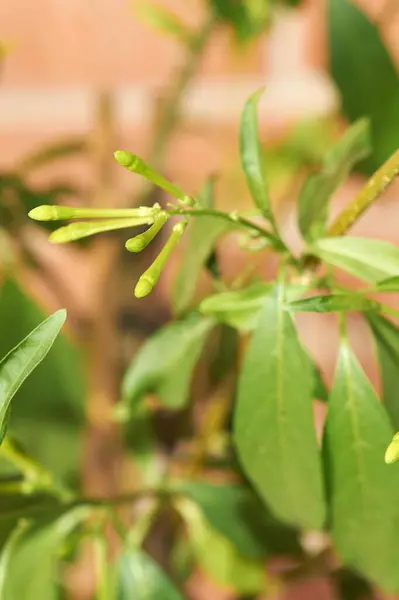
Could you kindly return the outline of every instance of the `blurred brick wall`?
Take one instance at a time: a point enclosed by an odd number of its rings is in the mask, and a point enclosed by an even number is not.
[[[132,10],[132,0],[96,0],[95,4],[74,0],[7,0],[0,3],[0,38],[10,42],[13,47],[2,68],[0,86],[0,162],[3,167],[13,166],[23,153],[54,137],[89,131],[92,126],[97,91],[107,88],[113,92],[118,146],[146,155],[158,95],[170,82],[183,57],[182,50],[176,42],[153,31],[139,21]],[[200,66],[199,72],[185,99],[185,122],[169,143],[165,171],[189,190],[196,190],[210,172],[233,169],[237,159],[237,123],[244,100],[256,88],[267,83],[268,91],[261,105],[262,126],[269,138],[287,122],[304,114],[316,114],[331,110],[338,100],[323,71],[326,58],[325,39],[324,0],[307,0],[299,11],[281,17],[269,35],[246,50],[236,51],[229,30],[221,28],[214,33]],[[397,242],[396,219],[398,192],[397,186],[356,228],[357,233],[381,236]],[[399,59],[399,11],[388,12],[386,0],[357,0],[374,18],[381,20],[384,34],[395,57]],[[304,329],[314,352],[325,357],[327,372],[332,373],[335,347],[324,348],[325,332],[336,330],[334,322],[324,318],[322,327],[314,327],[314,321],[303,318]],[[200,0],[159,0],[158,3],[174,10],[192,27],[198,27],[204,17],[204,2]],[[69,161],[62,166],[64,176],[90,176],[78,161]],[[369,359],[369,346],[364,344],[364,332],[356,326],[358,350],[366,363]],[[336,201],[334,211],[357,189],[361,182],[355,178]],[[131,186],[134,178],[118,169],[122,185]],[[295,241],[298,237],[288,221],[285,234]],[[235,205],[241,201],[227,190],[225,194]],[[231,247],[225,262],[231,262]]]

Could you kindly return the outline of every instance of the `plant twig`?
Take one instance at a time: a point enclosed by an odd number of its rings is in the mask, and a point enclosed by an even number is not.
[[[381,168],[377,170],[362,189],[337,217],[327,232],[329,236],[339,236],[345,234],[348,230],[361,216],[382,194],[395,180],[399,175],[399,150],[397,150],[386,162]]]
[[[157,125],[157,132],[154,138],[149,154],[149,162],[157,169],[162,161],[167,141],[171,133],[176,126],[179,118],[182,97],[185,90],[195,74],[199,60],[208,41],[215,23],[215,17],[213,13],[207,17],[207,18],[190,45],[188,54],[184,59],[183,65],[180,71],[177,75],[168,97],[164,101],[159,121]]]

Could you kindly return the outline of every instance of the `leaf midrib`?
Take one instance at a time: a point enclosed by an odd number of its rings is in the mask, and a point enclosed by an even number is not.
[[[355,400],[353,395],[353,391],[351,383],[350,368],[350,358],[349,349],[345,347],[345,350],[343,355],[345,374],[345,384],[347,392],[349,410],[355,444],[354,446],[357,468],[357,473],[356,478],[358,481],[360,492],[360,500],[362,517],[365,513],[365,506],[367,493],[367,482],[366,471],[360,448],[361,439],[359,422],[357,413]]]

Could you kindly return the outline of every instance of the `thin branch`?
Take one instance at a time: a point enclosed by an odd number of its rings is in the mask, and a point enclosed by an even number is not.
[[[327,232],[329,236],[342,236],[382,194],[395,180],[399,175],[399,150],[397,150],[386,162],[381,168],[377,170],[362,189],[337,217]]]

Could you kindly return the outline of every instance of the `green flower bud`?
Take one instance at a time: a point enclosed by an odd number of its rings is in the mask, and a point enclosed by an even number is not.
[[[146,179],[155,185],[159,187],[177,199],[184,202],[189,198],[178,186],[166,180],[162,175],[158,173],[148,165],[139,157],[126,151],[118,150],[114,153],[115,160],[122,166],[134,173],[142,175]]]
[[[180,240],[183,233],[188,223],[184,220],[174,225],[171,235],[163,248],[152,264],[142,275],[137,283],[133,294],[138,298],[142,298],[148,295],[153,289],[156,284],[165,265],[171,253]]]
[[[131,209],[104,209],[80,207],[74,207],[51,205],[43,205],[33,208],[28,214],[31,219],[39,221],[45,221],[68,220],[78,218],[82,219],[87,218],[121,218],[144,217],[154,217],[160,210],[159,204],[155,204],[153,207],[142,207]]]
[[[60,228],[56,230],[49,236],[49,240],[53,243],[66,243],[94,235],[98,233],[153,223],[153,216],[151,217],[139,217],[127,219],[113,219],[100,221],[78,222]]]
[[[399,432],[394,435],[391,443],[388,447],[385,454],[385,462],[388,464],[392,464],[398,461],[399,459]]]
[[[152,226],[146,231],[134,237],[127,240],[125,244],[126,249],[130,252],[138,253],[145,249],[154,238],[163,226],[169,217],[166,212],[160,212],[156,218]]]

